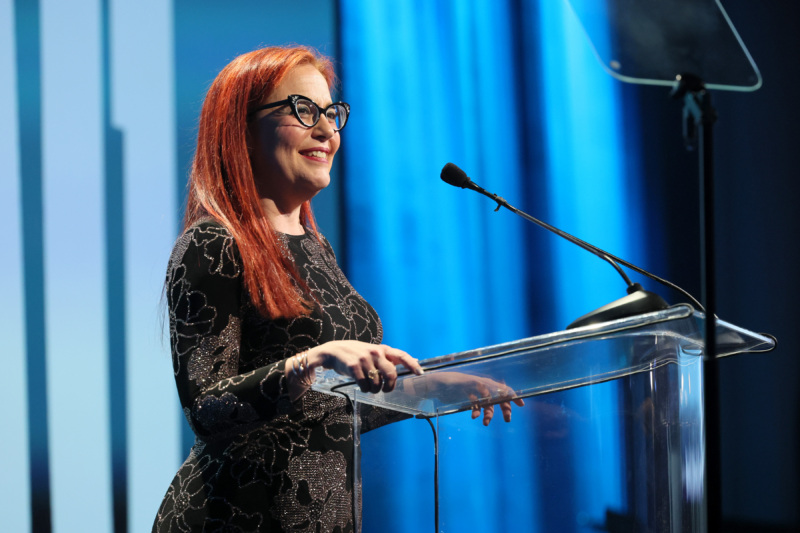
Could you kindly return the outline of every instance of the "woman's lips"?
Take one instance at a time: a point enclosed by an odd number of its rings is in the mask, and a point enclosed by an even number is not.
[[[301,151],[300,154],[307,158],[319,161],[326,162],[328,161],[328,152],[324,150],[316,149],[312,149],[314,150],[309,150]]]

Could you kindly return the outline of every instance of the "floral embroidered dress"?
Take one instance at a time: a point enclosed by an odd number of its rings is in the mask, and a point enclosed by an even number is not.
[[[224,227],[207,219],[188,229],[176,242],[168,267],[167,286],[173,366],[181,404],[196,436],[196,443],[168,489],[154,523],[153,532],[242,532],[275,531],[344,533],[353,531],[352,427],[352,416],[344,398],[308,391],[293,403],[289,398],[284,375],[285,360],[310,347],[332,340],[353,339],[378,344],[382,339],[382,327],[376,312],[352,287],[339,268],[329,244],[311,234],[279,236],[284,249],[319,302],[312,314],[289,319],[271,320],[260,315],[251,304],[243,284],[241,261],[235,242]],[[374,411],[361,422],[365,431],[390,421],[380,412]]]

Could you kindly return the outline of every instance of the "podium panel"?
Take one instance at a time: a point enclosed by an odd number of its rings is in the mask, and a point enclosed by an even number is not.
[[[410,418],[398,424],[414,425],[413,457],[430,463],[430,476],[420,480],[418,490],[385,498],[434,521],[423,530],[450,531],[549,531],[706,532],[705,497],[705,445],[703,411],[703,315],[686,306],[678,306],[659,312],[430,359],[423,361],[424,376],[403,375],[393,393],[363,394],[352,381],[332,372],[318,373],[315,389],[348,396],[354,403],[354,424],[358,436],[361,420],[379,407]],[[371,488],[369,476],[402,468],[409,454],[392,457],[370,448],[369,433],[356,440],[355,478]],[[717,320],[718,358],[742,352],[770,351],[774,340]],[[524,397],[525,407],[514,406],[510,424],[503,423],[499,407],[488,428],[470,417],[471,408]],[[376,512],[370,507],[363,516],[396,516],[398,509]],[[378,504],[369,490],[363,498],[365,507]],[[381,524],[370,524],[364,531],[380,530]],[[361,471],[361,457],[370,468]],[[392,491],[390,484],[379,490]]]

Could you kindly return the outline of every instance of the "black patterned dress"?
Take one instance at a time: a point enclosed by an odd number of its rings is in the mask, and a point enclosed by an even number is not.
[[[352,417],[344,399],[309,391],[292,403],[288,395],[284,373],[284,360],[306,349],[331,340],[353,339],[378,344],[382,337],[382,326],[374,309],[354,290],[337,265],[329,244],[308,233],[300,236],[280,235],[284,253],[291,257],[320,304],[310,316],[268,321],[253,308],[244,289],[240,256],[232,238],[225,228],[212,221],[202,221],[189,229],[175,244],[166,276],[173,366],[182,408],[196,435],[196,443],[169,487],[154,522],[153,532],[246,532],[269,531],[340,533],[353,531],[353,481],[349,467],[352,460]],[[381,413],[373,412],[362,420],[363,431],[391,421]]]

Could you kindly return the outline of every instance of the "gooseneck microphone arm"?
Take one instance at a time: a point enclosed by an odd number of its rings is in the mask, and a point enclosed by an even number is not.
[[[524,218],[564,238],[604,260],[608,262],[618,272],[629,287],[633,287],[635,285],[612,257],[602,250],[566,232],[548,224],[518,209],[511,205],[503,198],[493,193],[487,191],[467,178],[468,182],[461,188],[468,188],[477,192],[493,200],[498,204],[495,212],[503,207]],[[445,170],[443,170],[442,178],[444,181],[444,174]],[[451,162],[446,165],[452,165],[455,167]]]
[[[632,282],[621,268],[620,264],[653,280],[679,292],[689,299],[696,308],[704,311],[703,307],[691,294],[669,281],[661,278],[635,265],[582,240],[564,231],[550,225],[514,207],[501,197],[484,189],[472,181],[463,170],[453,163],[446,163],[441,172],[441,179],[450,185],[475,191],[491,199],[497,203],[496,211],[503,207],[533,223],[556,234],[611,264],[623,278],[628,286],[628,294],[642,289],[640,285]]]

